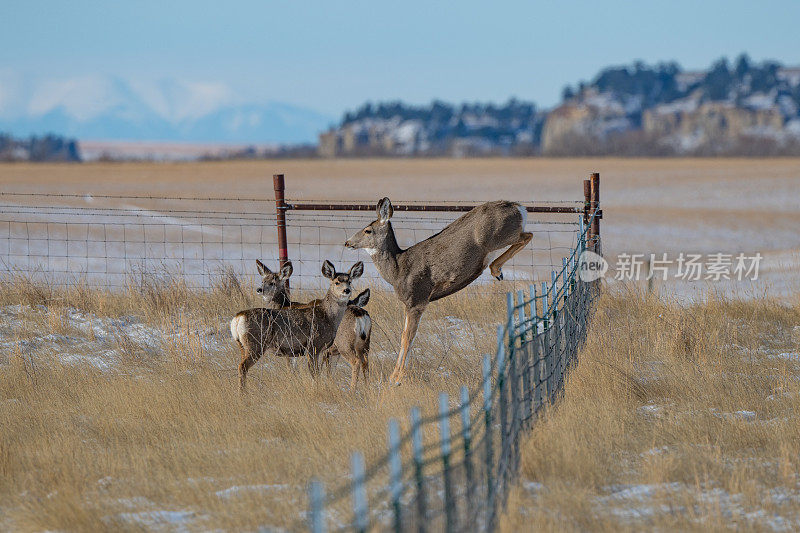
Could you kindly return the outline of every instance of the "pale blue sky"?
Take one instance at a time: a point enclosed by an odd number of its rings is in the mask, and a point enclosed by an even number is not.
[[[675,59],[686,69],[703,68],[718,57],[747,51],[754,59],[772,58],[788,64],[800,64],[800,1],[646,1],[480,2],[465,0],[444,3],[406,0],[402,2],[304,1],[291,2],[227,1],[22,1],[2,0],[0,7],[0,68],[39,78],[102,74],[146,81],[169,79],[224,82],[244,98],[285,102],[306,106],[334,116],[367,100],[402,99],[419,104],[438,97],[449,101],[480,100],[504,101],[511,95],[547,106],[556,102],[564,85],[592,77],[601,67],[641,59],[649,62]]]

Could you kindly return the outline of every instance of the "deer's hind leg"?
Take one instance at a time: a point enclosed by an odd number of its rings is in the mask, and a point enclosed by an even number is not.
[[[351,366],[351,374],[350,391],[354,391],[357,385],[359,369],[359,362],[356,358],[355,360],[348,360]]]
[[[246,347],[240,342],[239,342],[242,358],[238,368],[240,383],[240,392],[245,392],[245,387],[246,375],[248,371],[257,361],[260,357],[260,354],[255,350],[250,349]]]
[[[499,280],[503,280],[502,266],[528,244],[531,240],[533,236],[532,233],[526,232],[522,232],[520,235],[520,240],[514,243],[504,252],[493,261],[489,266],[491,274]]]
[[[369,372],[369,366],[368,359],[366,354],[362,354],[358,357],[360,357],[360,362],[361,368],[363,375],[363,377],[365,384],[368,382]]]

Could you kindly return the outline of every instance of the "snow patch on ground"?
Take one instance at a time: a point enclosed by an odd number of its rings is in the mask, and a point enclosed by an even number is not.
[[[796,352],[784,352],[786,353],[772,354],[768,355],[768,359],[773,359],[786,360],[796,362],[800,362],[800,353]]]
[[[135,316],[113,317],[101,317],[72,308],[66,310],[60,320],[59,333],[48,331],[47,306],[9,305],[0,308],[0,353],[54,357],[62,363],[68,365],[90,365],[102,370],[109,370],[123,358],[133,352],[156,355],[167,345],[183,343],[206,353],[225,349],[229,339],[215,330],[201,331],[176,326],[166,331],[143,323]]]
[[[711,408],[709,411],[714,417],[730,420],[736,420],[751,421],[755,420],[757,416],[756,412],[748,410],[741,410],[731,413],[722,412],[715,408]]]
[[[644,416],[649,417],[659,417],[662,415],[663,407],[658,405],[651,404],[641,406],[637,409],[638,413]]]
[[[157,510],[153,511],[122,513],[116,515],[120,520],[137,526],[152,530],[189,531],[189,526],[197,517],[195,513],[191,511],[178,511]]]
[[[233,486],[226,489],[215,492],[216,496],[220,498],[226,499],[247,493],[258,492],[280,491],[290,489],[289,484],[275,484],[271,485],[267,484],[262,484],[260,485],[255,485]]]
[[[625,484],[606,486],[607,495],[596,498],[595,502],[598,513],[612,515],[631,525],[659,514],[670,514],[687,511],[686,506],[675,506],[676,499],[682,495],[689,496],[682,501],[689,501],[694,510],[688,512],[697,512],[710,506],[717,508],[722,515],[730,519],[742,518],[747,522],[739,526],[757,526],[775,531],[791,531],[795,524],[780,516],[763,509],[747,509],[742,494],[731,494],[721,488],[711,488],[698,490],[691,486],[677,482],[654,484]],[[775,505],[792,504],[800,501],[800,493],[782,488],[764,490],[764,496]]]

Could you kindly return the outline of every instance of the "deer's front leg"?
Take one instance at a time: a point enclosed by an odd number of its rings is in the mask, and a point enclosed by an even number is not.
[[[403,332],[401,338],[401,347],[395,367],[390,378],[395,385],[400,385],[405,372],[406,358],[409,352],[419,324],[424,308],[406,308],[405,312]]]

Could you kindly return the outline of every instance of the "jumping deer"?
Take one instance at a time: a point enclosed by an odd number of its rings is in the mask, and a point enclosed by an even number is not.
[[[326,259],[322,266],[322,275],[330,280],[330,286],[324,298],[307,307],[274,309],[258,308],[241,311],[231,320],[231,332],[235,341],[239,344],[242,356],[239,366],[240,388],[244,391],[247,371],[266,352],[271,352],[278,356],[289,357],[308,356],[308,368],[315,377],[318,373],[318,356],[332,345],[339,325],[346,311],[352,290],[351,282],[363,274],[363,263],[359,261],[351,267],[348,273],[337,273],[332,263]]]
[[[447,226],[437,234],[406,249],[399,248],[390,219],[394,213],[389,198],[382,198],[376,208],[378,218],[345,242],[347,248],[366,249],[382,277],[392,285],[398,298],[405,305],[405,312],[400,352],[391,377],[395,384],[399,385],[404,375],[406,361],[422,315],[429,303],[450,295],[464,288],[477,278],[488,265],[493,276],[502,281],[502,266],[531,241],[532,234],[524,231],[527,214],[525,206],[504,200],[488,202],[474,208]]]
[[[331,357],[342,356],[351,365],[351,390],[355,388],[360,370],[366,383],[368,374],[368,354],[371,335],[371,317],[365,309],[370,297],[370,290],[366,289],[350,301],[337,331],[332,345],[323,355],[323,365],[327,367],[329,374],[331,370]],[[318,299],[304,304],[291,301],[287,282],[293,271],[292,263],[287,261],[278,273],[274,273],[260,261],[256,260],[258,270],[262,278],[262,285],[256,290],[265,300],[267,307],[274,309],[287,308],[300,308],[316,305]],[[287,362],[292,360],[287,358]]]

